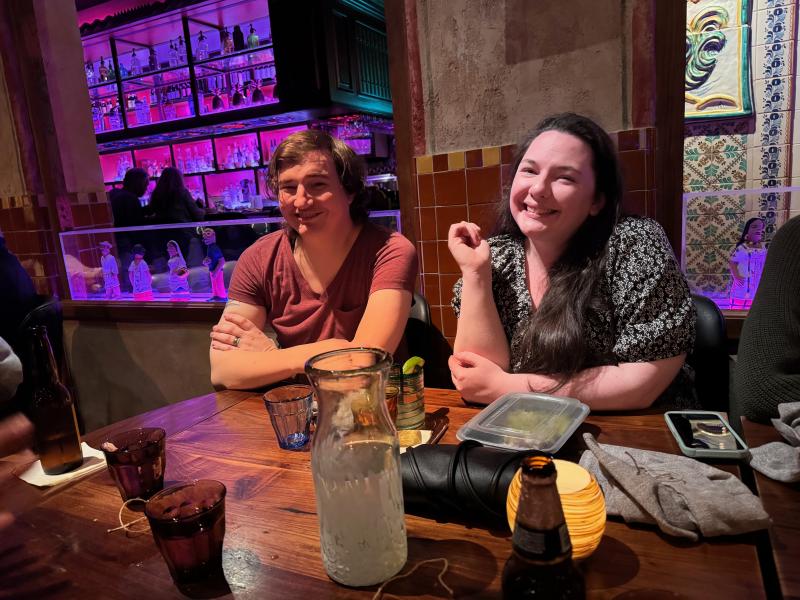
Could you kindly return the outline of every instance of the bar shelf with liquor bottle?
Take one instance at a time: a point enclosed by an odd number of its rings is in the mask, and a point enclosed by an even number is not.
[[[208,203],[208,209],[220,212],[260,212],[264,206],[264,196],[257,190],[255,171],[251,169],[242,170],[206,175],[205,179]]]
[[[261,145],[261,150],[264,164],[268,163],[273,151],[285,138],[294,133],[305,130],[309,127],[305,124],[296,126],[263,131],[259,134]]]
[[[222,112],[260,105],[273,104],[279,101],[275,94],[275,65],[271,48],[232,58],[223,58],[195,66],[195,71],[200,99],[200,109],[202,113]]]
[[[175,161],[175,165],[183,174],[193,174],[198,173],[213,172],[217,170],[213,146],[211,140],[205,139],[183,143],[173,145],[173,153]]]
[[[184,184],[194,200],[200,202],[203,206],[207,206],[203,176],[184,176]]]
[[[123,81],[123,94],[126,105],[126,112],[128,127],[136,127],[161,122],[192,117],[195,115],[188,68],[178,68],[169,70],[164,70],[154,75],[144,75],[136,78]]]
[[[259,167],[261,164],[261,156],[258,144],[258,137],[256,133],[248,133],[238,135],[219,137],[214,139],[214,143],[219,170],[227,170]]]
[[[170,146],[166,145],[142,149],[134,149],[134,157],[136,166],[145,170],[150,178],[158,178],[162,173],[164,168],[173,166]]]
[[[103,178],[106,183],[114,183],[121,182],[124,178],[126,171],[134,166],[133,155],[129,149],[125,151],[100,155],[100,161]]]

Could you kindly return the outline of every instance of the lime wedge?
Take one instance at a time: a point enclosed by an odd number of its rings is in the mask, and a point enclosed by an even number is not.
[[[414,373],[417,369],[417,367],[422,368],[425,363],[424,359],[418,356],[414,356],[410,358],[403,364],[402,369],[403,374],[408,375]]]

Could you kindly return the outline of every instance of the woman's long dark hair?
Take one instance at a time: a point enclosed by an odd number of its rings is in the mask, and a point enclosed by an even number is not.
[[[162,172],[151,195],[150,204],[152,209],[158,217],[168,217],[170,208],[176,204],[186,190],[181,171],[172,167],[166,167]]]
[[[570,240],[563,254],[549,270],[549,286],[527,324],[521,343],[525,356],[522,366],[524,372],[547,374],[558,377],[560,387],[580,371],[597,363],[600,357],[589,356],[584,330],[588,309],[600,309],[597,290],[605,268],[607,243],[619,218],[623,185],[615,147],[607,133],[591,119],[572,113],[564,113],[544,118],[518,147],[513,168],[515,174],[532,141],[545,131],[558,131],[579,138],[591,149],[596,183],[595,194],[604,198],[605,202],[598,215],[588,217]],[[506,202],[502,202],[495,229],[495,234],[508,234],[522,240],[524,236],[510,212],[510,192]]]

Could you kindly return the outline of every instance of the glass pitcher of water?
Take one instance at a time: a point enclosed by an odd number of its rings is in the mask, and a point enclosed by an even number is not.
[[[361,348],[337,350],[315,356],[306,363],[305,370],[315,390],[319,408],[318,423],[312,445],[311,467],[314,480],[323,560],[328,575],[337,582],[349,586],[369,586],[385,581],[399,572],[407,560],[407,543],[400,467],[398,439],[385,402],[384,389],[391,363],[391,355],[381,350]]]

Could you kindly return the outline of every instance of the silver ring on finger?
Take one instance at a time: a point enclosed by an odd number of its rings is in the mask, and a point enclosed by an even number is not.
[[[238,336],[234,336],[233,342],[233,346],[238,348],[240,346],[241,338]]]

